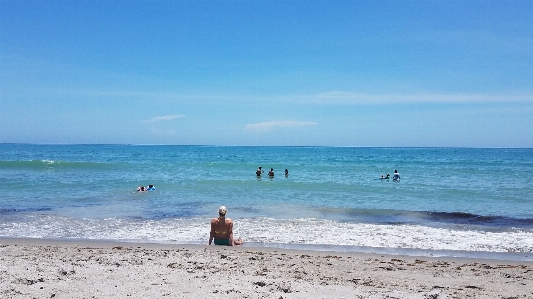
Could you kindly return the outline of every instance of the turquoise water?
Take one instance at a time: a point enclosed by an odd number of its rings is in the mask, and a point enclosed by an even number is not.
[[[339,246],[345,249],[356,248],[408,249],[441,252],[533,252],[533,185],[530,179],[533,169],[533,149],[407,148],[264,147],[168,146],[144,145],[52,145],[0,144],[0,187],[4,191],[0,201],[0,237],[73,238],[180,243],[206,243],[209,232],[209,219],[216,216],[218,205],[228,206],[228,216],[235,220],[235,234],[252,244],[268,246]],[[265,175],[258,179],[255,174],[258,165],[267,170],[274,167],[276,174],[272,180]],[[378,179],[382,174],[393,173],[396,168],[401,174],[400,182]],[[137,186],[154,184],[157,190],[143,193],[136,192]],[[284,176],[284,169],[289,169],[289,177]]]

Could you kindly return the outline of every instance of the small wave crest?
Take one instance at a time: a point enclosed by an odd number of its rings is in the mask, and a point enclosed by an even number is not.
[[[497,227],[510,227],[529,228],[533,228],[533,219],[529,218],[523,218],[525,219],[502,216],[487,216],[461,212],[422,212],[425,219],[429,219],[433,221],[458,224],[475,225]]]
[[[246,218],[244,219],[235,219],[234,233],[236,237],[241,237],[247,242],[266,244],[287,244],[341,246],[384,248],[394,248],[447,251],[492,252],[512,252],[529,253],[533,252],[533,230],[514,230],[502,232],[490,232],[475,230],[458,230],[415,225],[399,225],[356,223],[344,223],[330,220],[306,218],[286,220],[270,218]],[[152,220],[111,218],[101,219],[81,219],[53,216],[33,217],[18,221],[0,221],[0,237],[52,238],[77,238],[107,240],[134,240],[146,242],[177,243],[206,243],[209,237],[209,218]]]
[[[457,225],[478,226],[494,228],[520,228],[533,229],[533,218],[517,218],[505,216],[480,215],[462,212],[415,211],[381,209],[325,208],[320,208],[319,210],[325,218],[336,220],[337,219],[348,222],[358,222],[384,224],[410,224],[431,225],[435,226],[444,225]]]
[[[24,213],[33,212],[37,212],[48,211],[52,210],[51,208],[47,207],[42,207],[40,208],[0,208],[0,215],[6,215]]]
[[[49,159],[45,159],[41,160],[28,160],[6,161],[0,161],[0,168],[10,170],[22,169],[29,170],[35,170],[37,171],[45,169],[47,170],[52,169],[103,169],[112,167],[110,164],[99,162],[85,162],[81,161],[77,162],[69,161],[61,161]]]

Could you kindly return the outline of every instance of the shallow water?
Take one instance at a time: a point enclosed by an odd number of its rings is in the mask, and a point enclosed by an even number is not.
[[[533,185],[528,178],[533,171],[533,149],[405,148],[264,147],[169,146],[117,145],[52,145],[0,144],[0,187],[4,191],[0,201],[0,237],[77,238],[182,243],[207,243],[210,218],[216,216],[218,206],[226,205],[235,223],[235,234],[255,244],[286,246],[292,245],[352,248],[365,248],[481,252],[533,252]],[[256,177],[255,171],[261,165],[267,173],[272,166],[276,173],[275,178]],[[396,168],[400,173],[402,181],[379,180],[381,174],[392,173]],[[157,190],[143,193],[136,192],[136,186],[154,184]],[[284,169],[289,169],[289,177],[283,175]]]

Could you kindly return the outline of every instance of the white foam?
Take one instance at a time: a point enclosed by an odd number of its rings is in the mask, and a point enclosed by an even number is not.
[[[238,231],[250,241],[254,242],[298,244],[320,244],[354,246],[443,250],[485,251],[494,252],[533,252],[533,233],[524,231],[495,233],[490,232],[455,230],[428,227],[417,225],[384,225],[353,223],[341,223],[327,220],[309,219],[299,219],[291,221],[282,221],[270,219],[264,221],[248,220],[237,223]],[[265,226],[264,223],[271,223]]]
[[[383,225],[359,223],[342,223],[328,220],[314,219],[302,219],[284,220],[269,218],[235,219],[234,233],[235,237],[242,237],[247,242],[270,244],[288,244],[329,245],[386,248],[398,248],[428,250],[450,250],[488,252],[533,252],[533,231],[523,229],[503,232],[489,232],[470,230],[456,230],[415,225]],[[135,240],[152,242],[191,243],[207,243],[209,236],[209,218],[183,219],[174,219],[158,221],[109,218],[105,219],[78,219],[54,216],[43,216],[12,223],[0,223],[0,236],[9,237],[53,238],[78,238],[112,240]]]

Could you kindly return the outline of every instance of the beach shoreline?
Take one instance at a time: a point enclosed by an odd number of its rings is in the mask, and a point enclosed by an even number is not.
[[[245,246],[231,247],[185,244],[139,243],[93,240],[56,240],[4,238],[0,240],[1,263],[0,278],[0,294],[2,298],[164,298],[392,298],[533,298],[533,262],[469,258],[414,256],[353,252],[321,251]]]
[[[409,248],[392,248],[339,245],[317,244],[290,244],[270,243],[246,242],[241,246],[234,247],[238,250],[238,248],[254,249],[266,251],[282,251],[327,252],[339,254],[347,254],[362,255],[366,254],[375,255],[397,256],[420,257],[429,258],[452,259],[490,260],[504,262],[518,262],[533,263],[533,254],[528,252],[500,252],[478,251],[442,250],[436,250]],[[10,237],[0,237],[0,244],[15,244],[19,245],[26,244],[32,245],[36,244],[50,246],[63,246],[114,247],[118,246],[125,247],[141,246],[144,248],[171,248],[182,247],[192,249],[198,249],[207,246],[207,242],[168,242],[156,240],[134,240],[70,238],[32,238],[22,237],[18,238]]]

